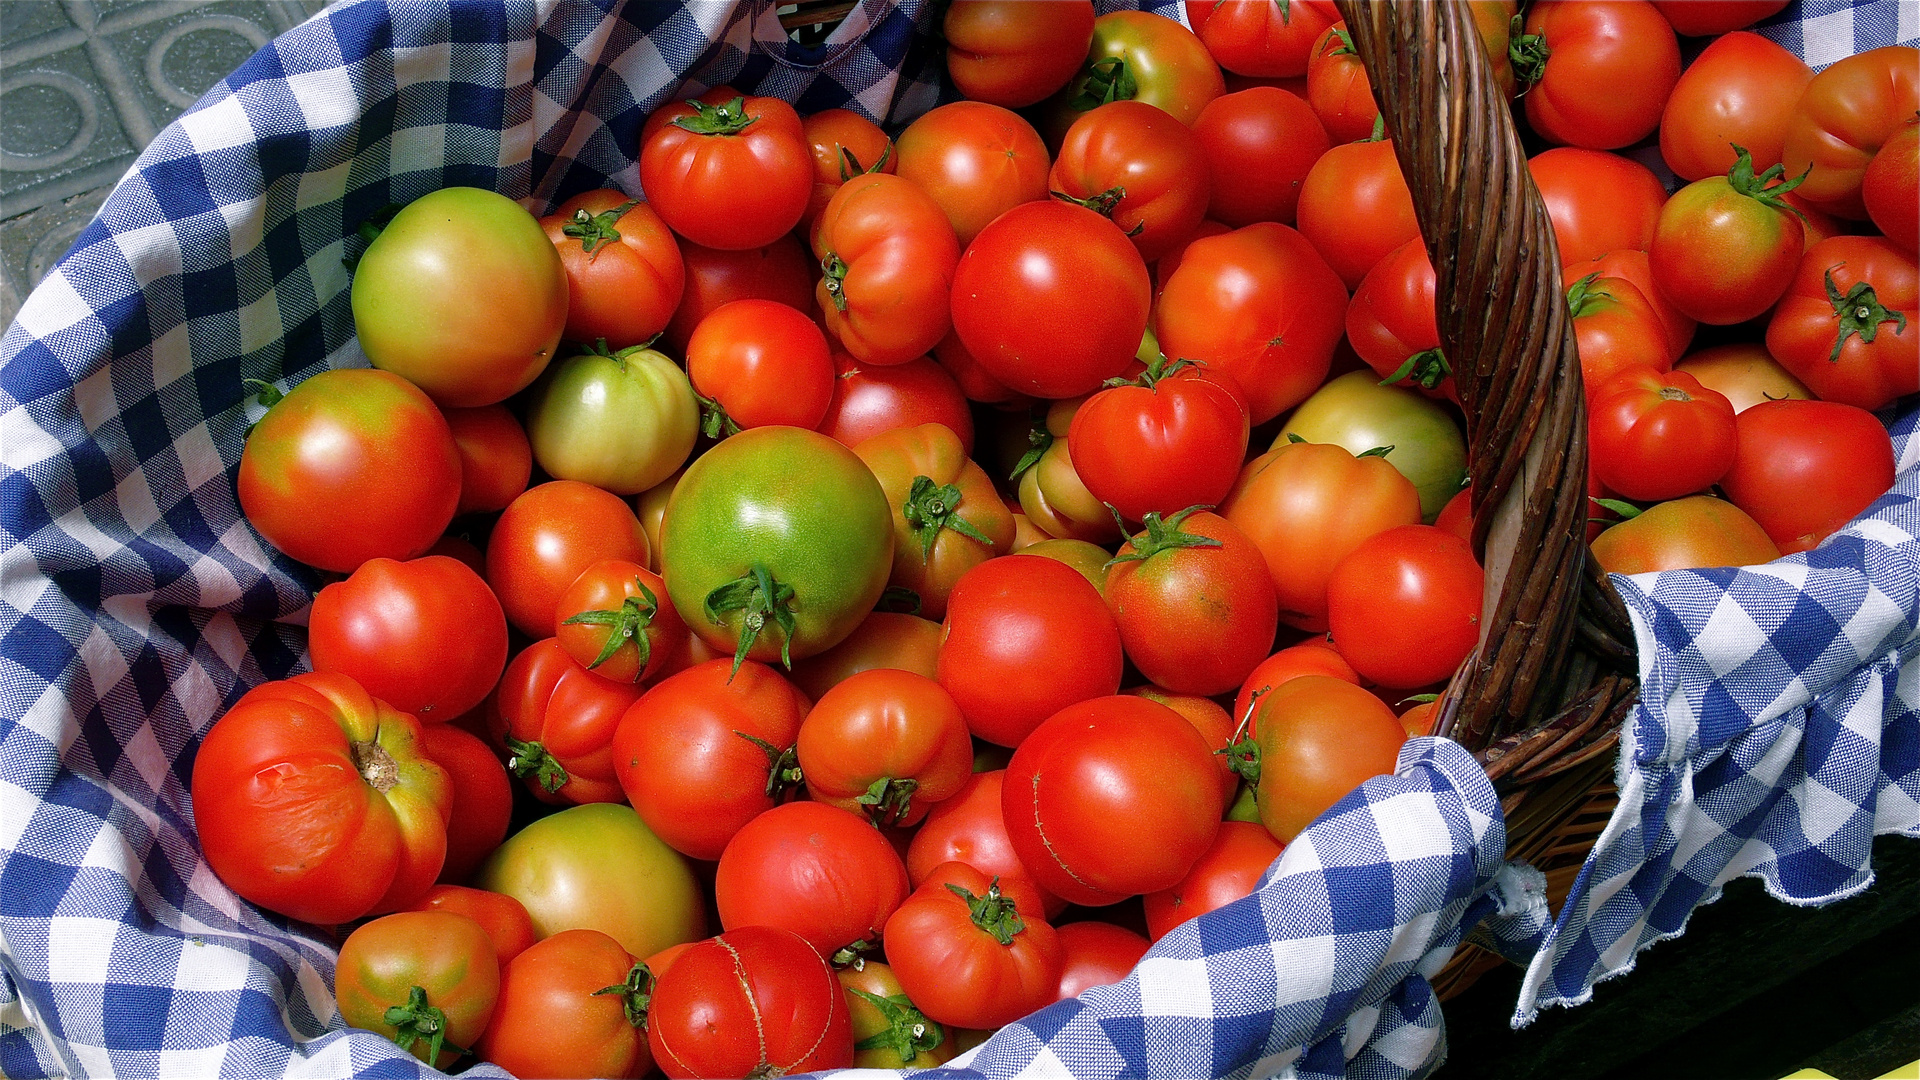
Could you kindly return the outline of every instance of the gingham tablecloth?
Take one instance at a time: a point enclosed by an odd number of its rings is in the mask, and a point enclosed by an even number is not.
[[[792,45],[768,2],[528,4],[366,0],[338,5],[267,46],[154,141],[0,341],[0,1075],[34,1076],[438,1076],[377,1035],[345,1030],[330,997],[333,950],[315,931],[240,903],[208,870],[194,843],[187,783],[199,734],[248,687],[302,669],[313,573],[268,549],[239,515],[233,481],[251,405],[242,379],[292,384],[324,368],[365,364],[352,337],[342,239],[376,209],[454,183],[496,188],[538,210],[609,180],[637,193],[636,146],[644,115],[682,90],[727,82],[816,109],[841,105],[897,125],[943,99],[928,6],[864,1],[821,49]],[[1465,751],[1445,740],[1412,740],[1397,775],[1370,780],[1290,846],[1255,895],[1169,933],[1128,980],[1034,1014],[946,1070],[966,1076],[1424,1076],[1446,1052],[1440,1011],[1426,982],[1470,928],[1530,965],[1517,1016],[1583,997],[1737,875],[1756,874],[1781,898],[1817,903],[1865,888],[1873,833],[1920,834],[1919,449],[1912,410],[1893,422],[1901,479],[1861,522],[1816,551],[1761,568],[1616,579],[1633,612],[1646,688],[1620,757],[1622,801],[1557,922],[1548,925],[1535,875],[1501,864],[1505,831],[1490,785]],[[1819,66],[1866,47],[1920,39],[1920,5],[1806,1],[1763,30]]]

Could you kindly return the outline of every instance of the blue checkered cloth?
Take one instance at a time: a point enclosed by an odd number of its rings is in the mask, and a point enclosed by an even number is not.
[[[264,544],[240,516],[233,485],[246,426],[259,415],[243,379],[293,384],[323,369],[365,364],[351,332],[343,238],[377,209],[455,183],[495,188],[539,210],[608,181],[638,191],[634,164],[643,117],[662,102],[724,82],[817,109],[841,105],[895,126],[945,98],[929,3],[863,1],[824,47],[804,49],[785,38],[770,2],[531,4],[367,0],[339,5],[270,44],[158,136],[0,340],[0,1075],[10,1076],[438,1076],[382,1038],[344,1028],[329,993],[335,951],[318,931],[240,903],[208,869],[194,839],[188,781],[199,736],[247,688],[306,668],[304,619],[318,579]],[[1410,742],[1397,775],[1369,781],[1294,842],[1253,896],[1168,934],[1129,979],[1013,1024],[949,1072],[967,1076],[1426,1075],[1445,1055],[1440,1013],[1427,982],[1468,930],[1532,965],[1519,1012],[1580,998],[1738,873],[1759,873],[1780,896],[1814,902],[1863,888],[1872,833],[1920,829],[1920,670],[1908,663],[1916,626],[1913,415],[1897,421],[1902,480],[1865,521],[1818,551],[1757,570],[1621,579],[1636,621],[1647,691],[1621,759],[1623,802],[1558,921],[1549,925],[1537,875],[1501,863],[1505,832],[1491,788],[1468,754],[1442,739]],[[1874,44],[1918,38],[1914,5],[1805,2],[1765,31],[1818,64]]]

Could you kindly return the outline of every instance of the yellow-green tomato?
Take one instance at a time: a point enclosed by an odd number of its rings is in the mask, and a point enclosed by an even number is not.
[[[1330,380],[1295,410],[1273,445],[1279,446],[1296,436],[1309,442],[1337,444],[1357,456],[1377,448],[1392,447],[1385,457],[1418,489],[1423,522],[1431,524],[1460,487],[1466,473],[1466,449],[1462,430],[1444,405],[1410,390],[1380,384],[1372,371],[1355,371]]]
[[[666,355],[642,345],[611,352],[592,350],[558,361],[536,386],[528,410],[527,431],[537,463],[554,478],[581,481],[620,495],[634,495],[661,484],[687,461],[698,435],[699,406],[686,374]]]
[[[352,1026],[383,1034],[420,1059],[446,1069],[474,1044],[491,1019],[499,990],[500,968],[491,938],[475,919],[446,910],[400,912],[367,922],[355,930],[341,946],[336,971],[336,1001],[343,1018]]]
[[[852,1067],[881,1069],[928,1068],[943,1064],[957,1054],[954,1031],[927,1018],[907,996],[888,964],[868,960],[858,966],[841,969],[835,973],[847,998],[855,1051]]]
[[[568,314],[569,286],[559,255],[533,216],[517,203],[495,192],[469,186],[434,190],[403,208],[369,245],[354,271],[351,306],[361,347],[374,366],[409,379],[442,407],[474,407],[497,403],[532,383],[553,359]]]
[[[1043,556],[1066,564],[1082,574],[1104,597],[1106,581],[1106,565],[1114,557],[1108,550],[1094,543],[1070,538],[1055,538],[1042,541],[1023,549],[1023,553]]]

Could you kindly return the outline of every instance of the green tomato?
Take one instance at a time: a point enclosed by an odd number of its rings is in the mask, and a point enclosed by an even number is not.
[[[821,653],[850,635],[880,599],[892,569],[892,510],[878,481],[858,456],[826,435],[792,426],[751,428],[727,438],[689,466],[674,489],[662,523],[661,568],[674,606],[690,629],[715,648],[741,659],[788,662]]]
[[[699,404],[685,372],[664,354],[641,345],[610,352],[591,350],[556,363],[536,386],[529,405],[527,428],[535,459],[554,478],[582,481],[620,495],[634,495],[660,484],[684,463],[694,447],[699,427]]]
[[[1355,371],[1330,380],[1295,410],[1273,445],[1299,440],[1339,445],[1357,456],[1380,447],[1392,447],[1385,457],[1418,489],[1423,522],[1431,524],[1448,501],[1459,491],[1466,474],[1466,446],[1460,427],[1443,405],[1412,391],[1393,386],[1382,386],[1371,371]]]

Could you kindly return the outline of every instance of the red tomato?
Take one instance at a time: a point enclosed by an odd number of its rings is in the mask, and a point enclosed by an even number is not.
[[[1054,1001],[1064,960],[1064,950],[1030,890],[1016,889],[969,866],[948,863],[908,898],[889,920],[884,932],[888,961],[909,997],[935,1022],[969,1028],[992,1028],[1007,1024]]]
[[[644,530],[624,499],[582,482],[561,480],[538,485],[514,500],[502,514],[492,530],[487,547],[487,577],[512,625],[534,638],[552,637],[556,630],[555,612],[563,592],[592,564],[611,558],[646,564],[650,551]]]
[[[950,331],[935,348],[933,356],[937,364],[950,375],[967,400],[990,404],[1023,403],[1031,399],[1012,390],[991,375],[974,359],[956,333]]]
[[[1374,695],[1340,679],[1306,674],[1277,686],[1257,702],[1253,724],[1257,729],[1257,797],[1261,821],[1276,839],[1290,844],[1308,824],[1368,778],[1392,772],[1407,734],[1394,713]]]
[[[1878,148],[1912,119],[1920,105],[1920,50],[1907,46],[1887,46],[1846,57],[1823,70],[1808,83],[1788,123],[1781,159],[1790,177],[1811,169],[1798,194],[1822,210],[1856,220],[1867,216],[1861,196],[1862,176]]]
[[[1015,474],[1019,503],[1030,525],[1039,530],[1042,536],[1104,544],[1120,539],[1120,528],[1102,502],[1090,493],[1075,471],[1071,458],[1070,433],[1072,420],[1085,398],[1051,403],[1044,418],[1029,434],[1029,451]]]
[[[1572,266],[1624,248],[1646,252],[1652,243],[1660,213],[1668,193],[1651,171],[1633,160],[1603,151],[1563,147],[1543,152],[1529,160],[1529,170],[1545,204],[1557,240],[1562,266]]]
[[[1525,25],[1528,35],[1539,35],[1545,60],[1532,70],[1516,70],[1520,82],[1534,84],[1523,97],[1527,118],[1536,133],[1553,143],[1596,149],[1612,149],[1632,145],[1653,132],[1681,73],[1679,45],[1667,20],[1646,0],[1610,0],[1606,3],[1541,0],[1530,7]]]
[[[1799,57],[1758,34],[1736,31],[1714,41],[1685,69],[1665,106],[1658,134],[1662,156],[1670,169],[1683,180],[1698,180],[1725,174],[1734,166],[1736,145],[1749,151],[1755,168],[1762,171],[1780,162],[1787,124],[1801,93],[1814,74]]]
[[[1153,326],[1164,355],[1201,361],[1234,379],[1247,396],[1251,423],[1260,425],[1307,398],[1325,379],[1341,332],[1346,288],[1309,242],[1291,227],[1273,223],[1261,223],[1190,244],[1162,294]]]
[[[1610,573],[1632,574],[1688,568],[1757,565],[1775,560],[1782,554],[1757,522],[1730,502],[1703,494],[1659,503],[1634,517],[1611,526],[1591,542],[1592,555],[1601,568]]]
[[[1805,247],[1800,217],[1780,197],[1798,181],[1780,179],[1779,164],[1757,175],[1743,149],[1728,176],[1698,180],[1676,193],[1661,211],[1650,256],[1656,287],[1687,316],[1707,324],[1724,325],[1747,321],[1766,312],[1788,287]]]
[[[769,809],[745,825],[729,842],[718,863],[715,882],[717,908],[723,927],[772,926],[796,933],[825,957],[855,956],[866,947],[877,945],[886,921],[910,893],[905,865],[887,837],[858,813],[817,802],[794,802]]]
[[[1434,526],[1470,542],[1473,523],[1470,506],[1471,487],[1465,487],[1450,499],[1434,522]]]
[[[705,318],[724,303],[744,299],[770,300],[804,312],[812,309],[814,265],[802,240],[786,234],[764,247],[739,251],[723,251],[705,247],[683,240],[680,247],[686,270],[686,286],[683,298],[662,336],[661,346],[674,353],[683,356],[694,331]]]
[[[1204,151],[1213,182],[1206,216],[1236,226],[1268,221],[1291,224],[1295,219],[1302,183],[1316,160],[1329,149],[1330,139],[1310,105],[1295,95],[1274,87],[1255,87],[1215,98],[1194,122],[1193,130]]]
[[[898,138],[899,176],[920,186],[945,213],[963,249],[990,223],[1017,204],[1046,199],[1049,162],[1045,147],[1030,123],[1004,107],[976,101],[962,101],[934,108],[909,125]]]
[[[811,700],[817,701],[838,683],[855,674],[877,668],[889,668],[911,672],[933,679],[936,674],[936,660],[942,632],[941,623],[919,616],[885,611],[874,611],[841,643],[822,653],[795,662],[790,678]]]
[[[695,329],[686,347],[685,359],[690,382],[702,401],[703,433],[717,439],[751,427],[778,425],[814,428],[824,417],[833,393],[833,367],[826,337],[807,314],[774,300],[749,299],[731,301],[714,309]]]
[[[313,670],[339,672],[353,677],[371,694],[424,721],[448,720],[478,705],[498,679],[507,655],[506,620],[499,603],[484,581],[462,562],[441,555],[401,562],[377,557],[361,564],[346,580],[325,587],[315,598],[309,624]]]
[[[1152,268],[1156,302],[1164,289],[1167,281],[1180,264],[1188,247],[1196,240],[1232,232],[1232,228],[1222,223],[1208,219],[1204,219],[1193,231],[1177,242],[1155,262]]]
[[[983,469],[967,458],[959,438],[947,426],[936,423],[886,431],[856,445],[855,452],[874,474],[891,505],[894,537],[891,586],[912,592],[920,604],[919,612],[929,619],[943,619],[954,583],[971,568],[995,556],[1010,552],[1014,537],[1013,516]]]
[[[590,343],[603,338],[615,349],[647,342],[665,328],[681,299],[685,284],[685,269],[679,248],[666,224],[648,203],[631,199],[617,189],[605,188],[584,192],[568,200],[539,223],[557,249],[569,281],[569,300],[565,336],[567,340]]]
[[[625,712],[640,696],[639,687],[603,678],[577,664],[557,638],[546,638],[525,649],[508,666],[490,706],[489,727],[497,746],[508,754],[508,767],[542,801],[561,805],[622,801],[622,790],[615,776],[612,738]]]
[[[1068,705],[1117,692],[1124,662],[1119,631],[1101,595],[1079,573],[1061,563],[1038,556],[1012,555],[983,562],[960,579],[951,594],[938,663],[938,679],[959,705],[974,736],[1002,746],[1015,747],[1044,720]]]
[[[1920,121],[1908,121],[1886,140],[1863,173],[1862,199],[1872,221],[1888,239],[1912,256],[1920,245]]]
[[[1307,68],[1307,100],[1335,145],[1369,139],[1380,115],[1369,78],[1355,51],[1343,19],[1328,27],[1313,44]]]
[[[641,683],[660,676],[669,657],[683,645],[689,631],[667,598],[665,582],[658,575],[635,562],[610,558],[589,566],[562,594],[556,612],[556,640],[573,661],[601,678],[624,683]]]
[[[785,101],[770,97],[745,97],[723,85],[694,100],[667,104],[649,116],[643,128],[638,166],[640,182],[656,211],[675,232],[702,246],[731,250],[757,249],[772,243],[799,223],[812,192],[814,172],[811,152],[797,113]]]
[[[734,834],[757,815],[773,807],[800,775],[792,748],[809,703],[791,684],[766,665],[747,660],[734,673],[731,659],[717,659],[687,669],[658,683],[628,709],[614,735],[613,756],[620,785],[648,827],[671,847],[695,859],[717,860]]]
[[[655,1061],[669,1077],[716,1077],[773,1076],[850,1066],[854,1051],[845,996],[830,967],[817,950],[792,933],[773,927],[749,925],[697,943],[678,955],[656,981],[647,1013],[648,1040]]]
[[[1431,526],[1412,524],[1389,529],[1366,540],[1336,566],[1328,582],[1328,623],[1343,658],[1364,678],[1387,687],[1414,688],[1442,680],[1453,673],[1479,640],[1484,575],[1467,542]]]
[[[1590,394],[1628,368],[1645,367],[1664,372],[1671,367],[1665,330],[1656,311],[1638,288],[1624,279],[1589,275],[1574,282],[1568,289],[1568,303],[1572,316],[1584,384]]]
[[[1787,7],[1787,0],[1651,0],[1679,34],[1695,37],[1723,34],[1749,26]]]
[[[1175,20],[1141,11],[1119,10],[1096,18],[1093,35],[1080,70],[1046,106],[1048,140],[1057,140],[1080,114],[1113,100],[1137,100],[1157,106],[1190,127],[1206,104],[1224,92],[1220,68],[1196,35]]]
[[[500,761],[481,738],[448,722],[421,726],[421,740],[425,753],[448,774],[450,787],[446,856],[437,880],[448,883],[465,882],[507,834],[513,807],[512,781]]]
[[[1009,108],[1035,104],[1061,88],[1078,70],[1093,35],[1096,13],[1090,0],[1037,4],[1012,0],[954,0],[945,13],[941,30],[947,46],[946,67],[954,85],[967,98]]]
[[[1005,769],[994,769],[974,773],[955,794],[933,806],[909,844],[906,859],[910,881],[917,890],[940,868],[949,863],[962,863],[984,875],[1009,883],[1015,882],[1039,896],[1049,913],[1064,908],[1066,902],[1041,890],[1013,848],[1002,813]]]
[[[1224,708],[1208,697],[1175,693],[1157,685],[1147,684],[1123,690],[1122,694],[1142,697],[1166,706],[1179,714],[1195,727],[1213,750],[1222,784],[1222,798],[1231,802],[1239,782],[1225,753],[1233,740],[1235,723]]]
[[[1332,147],[1316,161],[1303,182],[1298,211],[1298,228],[1351,290],[1360,284],[1370,270],[1389,254],[1420,237],[1409,190],[1400,169],[1391,141],[1350,142]]]
[[[191,785],[196,827],[209,865],[231,890],[254,904],[305,922],[330,925],[408,907],[430,888],[444,861],[451,791],[447,773],[426,755],[417,720],[376,699],[346,675],[319,672],[266,683],[248,692],[207,730],[194,761]]]
[[[343,1019],[350,1025],[382,1034],[427,1064],[450,1067],[482,1033],[494,1010],[500,982],[500,965],[486,931],[474,919],[449,911],[406,911],[376,919],[355,929],[340,946],[335,978],[335,1000]]]
[[[1054,196],[1102,213],[1124,231],[1144,260],[1151,262],[1192,233],[1207,210],[1210,186],[1205,154],[1193,131],[1159,108],[1137,101],[1112,101],[1085,114],[1068,129],[1048,180]]]
[[[461,461],[445,418],[423,392],[396,374],[372,369],[335,369],[315,374],[284,395],[262,393],[273,403],[247,436],[238,469],[237,488],[241,512],[264,539],[287,555],[318,568],[344,574],[371,558],[411,559],[425,552],[444,532],[459,502]]]
[[[1243,75],[1267,77],[1291,77],[1307,73],[1312,43],[1340,17],[1333,4],[1324,0],[1291,0],[1287,3],[1275,3],[1268,0],[1187,0],[1187,17],[1214,58],[1227,70]]]
[[[1105,597],[1117,623],[1125,652],[1142,674],[1159,685],[1179,693],[1214,696],[1232,691],[1269,653],[1277,623],[1278,600],[1260,550],[1232,523],[1215,514],[1190,510],[1171,515],[1163,523],[1156,514],[1148,517],[1146,531],[1123,544],[1107,572]]]
[[[814,182],[803,224],[811,228],[828,202],[842,184],[856,176],[868,173],[894,173],[897,167],[892,141],[877,125],[859,114],[846,109],[828,109],[805,116],[802,121],[803,134],[809,144],[814,164]]]
[[[1914,259],[1882,238],[1843,236],[1819,242],[1805,253],[1793,278],[1767,325],[1767,350],[1820,398],[1872,410],[1920,389],[1920,279]]]
[[[1735,450],[1735,411],[1728,400],[1685,372],[1661,372],[1649,367],[1630,367],[1620,371],[1596,390],[1590,415],[1590,467],[1607,488],[1627,498],[1655,502],[1701,491],[1721,478],[1732,463]]]
[[[1087,990],[1120,982],[1128,976],[1151,946],[1146,938],[1124,927],[1102,921],[1083,921],[1057,927],[1057,935],[1063,949],[1064,961],[1057,996],[1062,1000],[1078,996]]]
[[[1738,445],[1732,466],[1719,483],[1730,501],[1757,521],[1784,554],[1809,550],[1862,512],[1892,486],[1894,464],[1890,440],[1881,424],[1867,411],[1839,402],[1785,400],[1756,405],[1737,416]]]
[[[1682,356],[1691,342],[1697,327],[1696,321],[1685,315],[1654,286],[1650,257],[1645,250],[1619,249],[1578,264],[1563,263],[1562,280],[1576,280],[1594,273],[1604,278],[1618,278],[1632,285],[1651,308],[1664,330],[1668,347],[1665,354],[1670,362]]]
[[[1075,413],[1069,432],[1069,448],[1075,471],[1093,495],[1129,521],[1144,521],[1148,514],[1172,515],[1196,505],[1216,506],[1231,488],[1245,457],[1249,430],[1246,409],[1237,386],[1206,368],[1182,360],[1166,364],[1158,358],[1136,379],[1095,392]]]
[[[910,826],[920,823],[932,806],[955,794],[971,778],[973,753],[965,718],[950,695],[931,678],[908,671],[880,668],[855,673],[826,692],[804,719],[795,744],[800,766],[806,777],[810,797],[817,802],[869,817],[877,827]]]
[[[887,431],[935,423],[946,426],[957,435],[965,452],[971,453],[974,439],[972,414],[965,397],[949,374],[927,357],[892,365],[871,365],[862,363],[837,350],[832,356],[835,374],[828,411],[816,429],[851,449]]]
[[[840,188],[821,214],[812,246],[826,272],[816,287],[816,299],[830,331],[853,358],[869,364],[905,363],[929,352],[951,329],[949,298],[959,247],[941,207],[912,181],[881,173],[852,178]]]
[[[1261,878],[1285,848],[1260,823],[1224,821],[1213,842],[1182,881],[1168,889],[1145,895],[1143,902],[1149,937],[1156,942],[1174,927],[1252,894]]]
[[[1440,348],[1435,303],[1438,282],[1423,241],[1417,236],[1386,254],[1366,273],[1345,310],[1344,325],[1351,348],[1385,382],[1451,395],[1455,392],[1450,369]]]
[[[536,942],[536,934],[527,910],[520,901],[504,894],[442,882],[434,886],[411,909],[417,911],[444,911],[462,915],[478,923],[487,935],[502,968],[521,952]],[[442,727],[439,731],[454,730]]]
[[[461,488],[455,515],[502,510],[525,490],[532,468],[532,449],[524,429],[507,407],[498,404],[469,409],[443,410],[460,459]]]
[[[591,929],[573,929],[559,932],[526,949],[503,968],[495,1016],[475,1048],[479,1057],[517,1076],[563,1078],[627,1078],[643,1076],[652,1066],[644,1026],[647,1015],[645,969],[613,938]]]
[[[1309,674],[1330,676],[1358,686],[1361,677],[1325,637],[1317,637],[1278,651],[1256,666],[1243,682],[1236,696],[1233,714],[1236,723],[1248,722],[1253,714],[1253,704],[1272,688],[1298,676]]]

